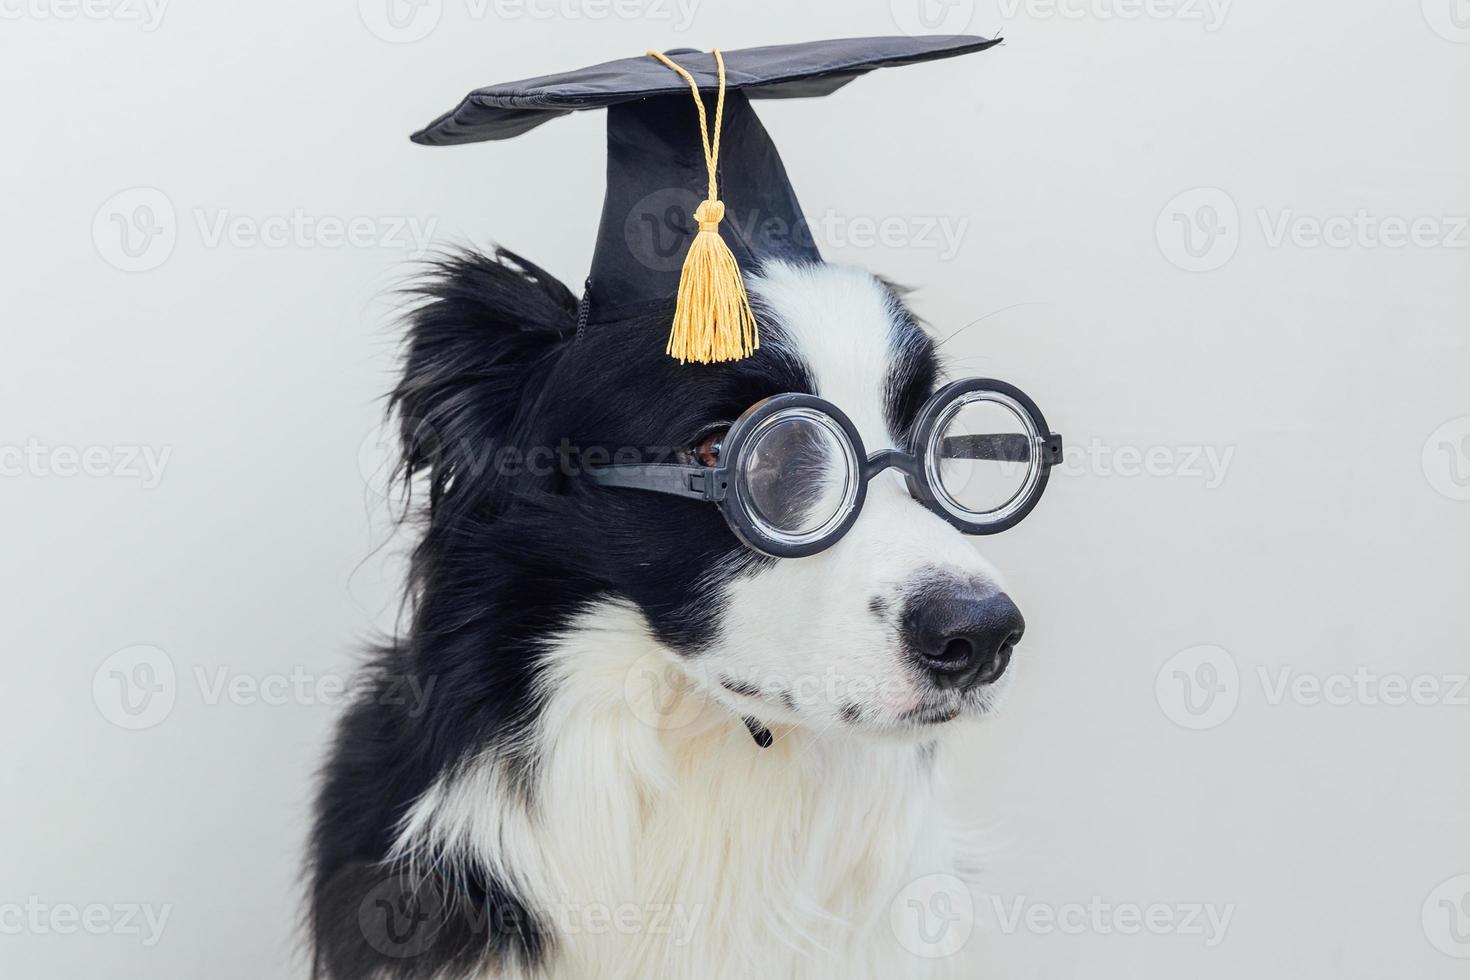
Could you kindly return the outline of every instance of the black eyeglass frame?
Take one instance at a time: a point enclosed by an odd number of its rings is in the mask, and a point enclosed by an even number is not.
[[[869,455],[855,426],[839,407],[815,395],[791,392],[767,398],[750,407],[731,426],[721,442],[721,462],[714,467],[674,463],[617,464],[584,468],[583,475],[601,486],[648,490],[717,504],[731,529],[746,546],[776,558],[798,558],[816,554],[841,540],[863,510],[869,481],[890,466],[903,472],[910,495],[961,531],[972,536],[994,534],[1014,526],[1028,515],[1043,494],[1053,464],[1062,460],[1062,436],[1050,431],[1037,404],[1015,386],[994,379],[970,378],[949,383],[935,392],[918,412],[908,440],[909,450],[885,449]],[[796,542],[773,538],[752,520],[747,504],[740,503],[737,476],[752,436],[761,431],[763,423],[777,415],[803,407],[827,417],[847,440],[856,466],[854,487],[838,518]],[[1021,413],[1029,433],[980,434],[947,438],[966,458],[1026,462],[1033,448],[1038,452],[1038,464],[1025,487],[1003,507],[1004,517],[994,521],[969,520],[957,502],[952,508],[929,464],[939,457],[927,450],[939,431],[965,403],[998,394],[1002,404]]]

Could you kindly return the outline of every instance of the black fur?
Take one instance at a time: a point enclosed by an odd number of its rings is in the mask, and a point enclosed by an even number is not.
[[[547,937],[528,900],[482,871],[448,880],[422,868],[415,877],[385,861],[399,820],[436,778],[493,744],[509,745],[539,711],[534,691],[543,639],[599,598],[615,597],[636,604],[662,642],[693,656],[711,639],[725,581],[769,560],[742,548],[714,506],[659,495],[595,487],[576,478],[578,449],[631,447],[655,455],[686,453],[713,426],[730,423],[755,401],[782,392],[812,390],[805,368],[771,343],[748,360],[715,366],[679,365],[662,351],[670,311],[577,333],[577,301],[563,285],[524,259],[499,249],[493,255],[459,254],[440,261],[417,292],[423,302],[411,316],[403,375],[389,402],[401,429],[404,484],[428,491],[412,515],[423,525],[411,565],[411,623],[404,637],[380,650],[370,666],[376,686],[343,717],[323,776],[312,843],[311,922],[314,974],[322,978],[429,977],[499,957],[535,964],[547,954]],[[934,349],[915,327],[888,391],[887,411],[899,432],[934,385]],[[774,337],[780,325],[762,319],[763,331]],[[520,781],[534,807],[531,779]]]
[[[893,318],[892,342],[895,353],[893,370],[887,381],[885,393],[885,416],[891,431],[906,435],[924,403],[935,389],[939,373],[939,365],[932,340],[923,330],[916,316],[902,303],[903,290],[884,280],[890,294],[890,312]]]

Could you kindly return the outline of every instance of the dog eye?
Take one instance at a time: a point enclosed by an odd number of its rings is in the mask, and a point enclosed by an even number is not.
[[[700,465],[708,467],[714,467],[718,465],[723,441],[729,429],[722,427],[710,431],[692,451],[693,458]]]

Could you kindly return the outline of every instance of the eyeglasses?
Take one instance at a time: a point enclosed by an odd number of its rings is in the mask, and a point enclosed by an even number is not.
[[[1045,488],[1052,465],[1062,458],[1062,436],[1050,432],[1037,405],[1016,387],[992,379],[965,379],[945,385],[924,404],[915,419],[907,450],[887,449],[868,455],[854,425],[838,407],[812,394],[788,393],[765,399],[744,412],[720,442],[717,466],[660,463],[622,464],[586,468],[585,477],[602,486],[640,489],[716,503],[741,542],[774,558],[808,557],[833,545],[849,530],[861,512],[869,480],[892,466],[904,473],[910,495],[967,535],[993,534],[1018,524],[1035,506]]]

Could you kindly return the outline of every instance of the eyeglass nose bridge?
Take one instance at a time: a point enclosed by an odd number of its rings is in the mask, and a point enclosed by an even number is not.
[[[920,475],[919,460],[914,454],[897,449],[887,449],[869,454],[863,466],[862,475],[865,481],[869,481],[886,469],[894,468],[899,470],[911,479],[918,479]]]

